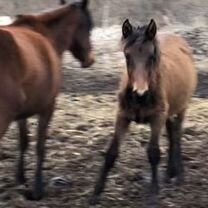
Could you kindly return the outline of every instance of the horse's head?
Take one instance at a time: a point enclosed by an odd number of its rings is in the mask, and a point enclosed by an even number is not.
[[[94,58],[92,50],[92,47],[90,39],[90,35],[93,25],[92,19],[90,13],[88,9],[88,0],[83,0],[80,2],[78,2],[71,5],[78,13],[78,15],[76,15],[76,24],[78,24],[78,25],[75,30],[71,44],[69,49],[76,59],[77,58],[81,63],[83,68],[84,67],[89,67],[94,62]],[[60,4],[62,4],[62,5],[66,3],[65,0],[60,0]]]
[[[123,50],[126,60],[128,74],[128,78],[130,86],[134,92],[141,96],[149,90],[151,82],[151,76],[156,68],[156,64],[158,63],[159,55],[157,40],[156,38],[157,28],[155,21],[151,20],[149,24],[141,27],[137,27],[132,26],[128,19],[123,23],[122,30],[122,40],[124,45]]]

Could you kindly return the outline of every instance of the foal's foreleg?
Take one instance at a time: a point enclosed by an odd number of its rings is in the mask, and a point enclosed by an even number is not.
[[[19,155],[17,168],[16,179],[18,184],[22,184],[26,182],[25,176],[24,163],[24,155],[28,147],[28,137],[27,120],[25,119],[23,119],[18,121],[19,133],[19,145],[20,153]]]
[[[128,128],[130,122],[125,116],[120,113],[119,113],[116,120],[115,131],[113,139],[111,142],[110,146],[106,154],[105,159],[104,165],[101,170],[98,180],[96,184],[91,202],[91,204],[92,204],[96,203],[97,199],[98,196],[103,192],[105,185],[106,179],[110,170],[111,170],[114,165],[115,161],[119,154],[119,149],[121,140],[126,132]]]
[[[167,171],[167,180],[176,176],[178,177],[178,181],[179,183],[182,182],[183,178],[183,166],[181,152],[181,145],[182,127],[182,123],[184,119],[184,112],[183,112],[179,114],[174,118],[172,119],[168,119],[166,122],[166,127],[168,135],[169,143],[169,153]]]
[[[159,188],[158,181],[158,165],[160,161],[160,156],[159,139],[160,133],[165,121],[165,116],[162,114],[155,116],[152,120],[150,124],[151,130],[151,136],[149,144],[147,151],[149,161],[151,166],[152,172],[152,192],[158,192]]]

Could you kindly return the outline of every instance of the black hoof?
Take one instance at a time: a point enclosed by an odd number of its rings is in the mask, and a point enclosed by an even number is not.
[[[150,195],[148,199],[147,206],[149,208],[159,208],[160,207],[159,204],[159,200],[157,195]]]
[[[158,184],[156,184],[154,183],[150,185],[150,193],[151,195],[155,195],[159,194],[160,188]]]
[[[91,206],[98,204],[99,200],[99,197],[97,196],[92,196],[89,200],[89,205],[93,205]]]
[[[30,190],[26,190],[24,194],[27,200],[38,201],[42,199],[43,198],[43,194],[41,193],[34,193],[34,192]]]
[[[179,186],[183,185],[185,180],[184,181],[184,176],[182,175],[178,175],[180,176],[177,176],[175,183],[178,187]]]
[[[169,184],[171,184],[171,179],[170,178],[166,176],[164,179],[164,183]]]
[[[171,179],[177,176],[178,173],[177,169],[172,167],[173,168],[169,168],[167,172],[168,177]]]

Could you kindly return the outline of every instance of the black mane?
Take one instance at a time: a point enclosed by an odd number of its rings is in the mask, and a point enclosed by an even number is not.
[[[151,41],[147,39],[145,33],[148,25],[144,25],[144,26],[136,28],[133,28],[133,33],[125,40],[125,44],[124,48],[128,48],[137,43],[145,43],[147,41]],[[149,65],[153,64],[156,65],[159,63],[160,57],[160,53],[159,44],[156,36],[152,41],[152,42],[154,46],[154,54],[151,58],[150,63],[147,64]]]

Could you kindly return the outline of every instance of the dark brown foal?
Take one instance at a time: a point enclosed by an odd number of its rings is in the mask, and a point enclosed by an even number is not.
[[[92,204],[96,203],[98,197],[104,189],[106,179],[119,154],[119,148],[122,140],[128,129],[129,124],[133,121],[137,123],[149,124],[151,129],[150,141],[147,150],[148,157],[152,171],[152,185],[151,189],[154,194],[158,191],[158,166],[160,159],[159,139],[162,127],[166,125],[169,142],[169,154],[167,174],[168,179],[176,176],[180,183],[183,177],[183,169],[181,153],[181,145],[182,124],[184,119],[184,115],[191,97],[196,87],[197,77],[191,51],[185,40],[180,37],[173,34],[157,34],[157,27],[155,21],[151,20],[149,24],[140,27],[133,27],[127,19],[123,24],[122,29],[122,37],[123,51],[125,56],[127,68],[121,81],[119,96],[119,108],[116,120],[115,132],[109,148],[105,157],[105,161],[98,179],[91,202]]]

